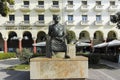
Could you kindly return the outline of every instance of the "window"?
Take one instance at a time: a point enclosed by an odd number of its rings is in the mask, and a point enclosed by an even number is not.
[[[24,15],[24,21],[29,21],[29,15]]]
[[[101,15],[96,15],[96,21],[101,21]]]
[[[101,1],[96,1],[96,5],[101,5]]]
[[[82,1],[82,5],[87,5],[87,1]]]
[[[24,5],[29,5],[29,1],[24,1]]]
[[[44,5],[44,1],[38,1],[38,5]]]
[[[15,16],[13,15],[9,15],[9,21],[14,21],[15,20]]]
[[[110,1],[110,5],[115,5],[115,1]]]
[[[44,15],[38,15],[38,20],[41,21],[42,20],[43,22],[44,18]]]
[[[82,21],[87,21],[87,15],[82,15]]]
[[[68,21],[73,21],[73,15],[68,15]]]
[[[68,1],[68,5],[73,5],[73,1]]]
[[[59,2],[57,1],[53,1],[53,5],[59,5]]]

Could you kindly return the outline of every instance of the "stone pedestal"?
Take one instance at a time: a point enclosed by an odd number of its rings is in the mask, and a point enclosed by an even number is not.
[[[49,79],[47,80],[61,79],[59,80],[64,79],[62,80],[70,79],[72,80],[77,79],[81,80],[82,79],[88,78],[88,59],[85,57],[80,56],[78,57],[69,59],[55,58],[34,58],[30,60],[30,79],[33,80],[44,80]]]

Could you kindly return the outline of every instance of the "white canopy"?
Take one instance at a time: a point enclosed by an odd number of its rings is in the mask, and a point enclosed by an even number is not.
[[[94,48],[98,48],[107,47],[120,46],[120,41],[118,40],[114,40],[106,43],[105,42],[100,44],[95,45]]]
[[[107,43],[103,42],[105,43],[101,43],[94,46],[94,48],[100,48],[105,47],[109,44]]]
[[[33,46],[46,46],[46,42],[38,42],[40,43],[33,44]]]
[[[90,43],[78,42],[77,41],[76,46],[82,46],[80,47],[85,46],[91,46],[91,44]]]
[[[120,41],[118,40],[114,40],[109,42],[108,43],[108,47],[116,46],[120,46]]]

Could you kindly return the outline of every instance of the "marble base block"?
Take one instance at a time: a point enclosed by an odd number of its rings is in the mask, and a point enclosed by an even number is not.
[[[33,80],[44,80],[49,79],[49,80],[53,79],[51,80],[56,79],[77,79],[82,80],[80,79],[88,78],[88,59],[85,57],[79,56],[79,57],[67,59],[57,58],[32,58],[30,61],[30,79]]]

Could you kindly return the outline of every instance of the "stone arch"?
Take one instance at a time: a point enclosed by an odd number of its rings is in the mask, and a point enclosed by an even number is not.
[[[93,41],[94,39],[93,44],[98,44],[103,42],[104,41],[103,32],[101,31],[98,31],[94,32],[94,34]]]
[[[79,38],[80,40],[86,42],[90,42],[90,35],[88,31],[82,31],[81,33],[80,31]]]
[[[8,38],[7,42],[8,52],[15,52],[16,50],[17,47],[18,49],[19,41],[17,35],[18,34],[14,31],[10,31],[9,33],[8,31]]]
[[[46,40],[46,33],[43,31],[39,31],[37,35],[37,42],[47,41]]]
[[[107,41],[111,41],[115,39],[117,39],[117,35],[115,31],[109,31],[107,35]]]
[[[33,45],[32,47],[33,41],[33,40],[31,32],[27,31],[23,32],[22,45],[23,48],[28,48],[32,49]]]

